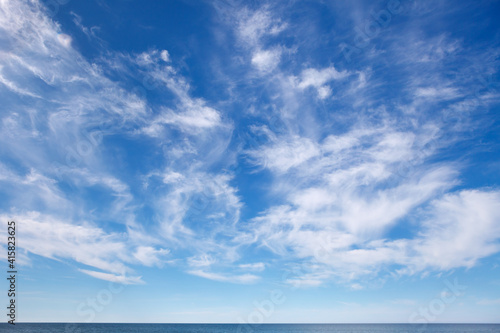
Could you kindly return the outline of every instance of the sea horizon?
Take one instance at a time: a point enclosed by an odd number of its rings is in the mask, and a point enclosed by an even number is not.
[[[372,333],[376,332],[397,333],[419,333],[423,332],[446,333],[473,333],[500,332],[500,324],[476,323],[436,323],[428,324],[386,323],[338,324],[310,323],[265,323],[261,324],[229,323],[207,323],[203,324],[185,323],[19,323],[14,326],[4,323],[0,327],[8,327],[8,331],[17,331],[25,333],[43,333],[47,332],[62,333],[134,333],[170,332],[189,333],[196,333],[205,332],[210,333],[251,332],[284,333],[292,332],[317,333],[335,332],[342,333]]]

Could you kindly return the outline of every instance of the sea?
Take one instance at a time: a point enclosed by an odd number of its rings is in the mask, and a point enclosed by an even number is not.
[[[480,333],[493,332],[500,333],[500,324],[264,324],[256,325],[234,324],[109,324],[76,324],[54,323],[20,323],[13,325],[1,323],[0,332],[47,333],[158,333],[162,332],[181,333],[257,333],[261,332],[270,333],[311,333],[315,332],[322,333],[330,332],[347,333],[418,333],[424,332],[435,333]]]

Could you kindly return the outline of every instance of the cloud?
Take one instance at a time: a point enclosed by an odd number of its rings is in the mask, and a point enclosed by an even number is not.
[[[259,280],[259,277],[251,274],[233,275],[225,275],[216,273],[201,271],[203,270],[192,270],[187,273],[194,275],[212,280],[222,282],[227,282],[241,284],[249,284],[254,283]]]
[[[321,279],[316,279],[304,277],[299,277],[301,278],[289,279],[285,280],[285,283],[289,284],[296,288],[300,287],[304,288],[311,287],[316,287],[321,285],[325,282]]]
[[[69,12],[74,18],[73,17],[73,22],[87,37],[87,38],[91,39],[91,38],[98,41],[103,42],[100,38],[96,36],[96,31],[99,31],[100,28],[97,26],[93,26],[89,28],[83,25],[82,21],[82,17],[77,14],[73,12]]]
[[[240,264],[238,267],[245,270],[256,271],[261,271],[265,270],[265,263],[259,262],[258,263]]]
[[[219,238],[237,235],[234,225],[238,220],[241,204],[234,188],[229,185],[232,175],[209,171],[211,164],[219,162],[231,138],[232,126],[226,122],[222,114],[202,98],[193,96],[188,81],[174,69],[168,51],[151,49],[134,55],[106,50],[106,57],[88,62],[73,48],[70,37],[60,26],[45,15],[39,2],[20,1],[1,4],[0,31],[13,47],[2,52],[1,77],[2,86],[12,94],[41,99],[34,110],[31,106],[32,100],[15,100],[9,114],[2,115],[0,127],[15,131],[16,141],[5,136],[0,140],[7,151],[12,152],[13,163],[0,166],[3,171],[0,181],[14,186],[8,198],[11,211],[2,210],[3,214],[16,217],[38,232],[28,234],[33,245],[25,247],[29,252],[59,260],[69,260],[104,271],[87,273],[92,276],[115,281],[134,282],[134,278],[128,278],[132,265],[163,266],[166,255],[174,257],[168,245],[185,243],[194,256],[209,252],[224,264],[237,259],[236,248],[240,245],[221,243]],[[161,170],[145,165],[144,175],[139,175],[150,192],[139,192],[125,171],[118,177],[113,165],[122,165],[128,156],[110,137],[142,140],[148,137],[158,140],[153,143],[173,163]],[[140,89],[130,89],[128,79],[118,82],[110,79],[113,75],[144,83],[141,88],[175,96],[173,100],[152,106]],[[147,197],[158,212],[149,225],[140,224],[136,216],[144,204],[140,196]],[[211,224],[199,234],[194,233],[201,218],[210,218]],[[102,221],[112,221],[111,231],[98,227]],[[160,179],[160,186],[151,186],[151,177]],[[75,16],[76,23],[84,28],[79,17]],[[100,200],[92,200],[91,195],[97,195]],[[165,146],[166,142],[172,143],[168,150]],[[198,239],[197,246],[189,246]],[[194,155],[199,162],[193,163]]]
[[[447,103],[458,106],[464,96],[463,81],[449,79],[438,75],[447,58],[441,54],[451,54],[461,47],[443,37],[427,50],[429,54],[425,61],[414,61],[413,53],[403,58],[405,75],[395,70],[403,85],[400,98],[384,87],[387,81],[380,73],[376,76],[371,68],[338,70],[335,66],[324,67],[308,64],[296,74],[289,74],[297,69],[278,68],[263,103],[255,103],[252,113],[264,124],[249,127],[249,136],[256,141],[244,152],[249,162],[270,177],[266,195],[271,204],[251,220],[248,229],[257,243],[267,248],[285,263],[304,262],[303,271],[288,279],[291,284],[305,280],[304,285],[318,285],[332,280],[350,285],[363,284],[379,275],[424,274],[431,271],[446,271],[461,267],[473,267],[481,259],[498,252],[498,234],[490,224],[497,217],[490,211],[497,201],[495,190],[477,189],[477,196],[493,197],[481,207],[463,202],[455,207],[463,206],[469,212],[489,212],[474,241],[466,239],[467,246],[474,246],[469,258],[459,245],[450,245],[449,251],[436,249],[442,245],[430,235],[441,235],[442,229],[426,231],[429,225],[441,225],[441,221],[457,214],[452,210],[439,213],[438,204],[451,198],[462,197],[472,200],[467,191],[451,192],[460,182],[460,164],[446,159],[441,163],[430,162],[439,156],[438,151],[457,142],[450,138],[456,129],[443,128],[450,115],[443,111],[443,119],[435,115],[441,108],[437,103]],[[463,229],[459,214],[449,222],[450,239],[458,240],[465,236],[457,231]],[[367,52],[366,58],[394,57],[408,51],[390,39],[392,55]],[[311,87],[320,101],[310,100],[301,95]],[[404,226],[407,231],[404,237],[395,237],[392,232]],[[326,99],[333,94],[335,105]],[[380,96],[387,96],[390,100],[382,100]],[[431,215],[422,215],[423,210]],[[399,110],[405,114],[400,118]]]
[[[276,172],[286,172],[291,168],[295,167],[320,154],[319,148],[310,140],[306,138],[292,137],[287,140],[276,141],[276,143],[266,146],[258,150],[254,150],[248,151],[248,155],[254,159],[259,164]]]
[[[153,65],[157,65],[161,62],[158,61],[161,60],[166,63],[170,62],[170,55],[168,51],[166,50],[161,50],[151,49],[153,50],[146,51],[139,54],[135,55],[135,57],[131,60],[138,65],[143,67],[147,67]]]
[[[280,61],[281,54],[281,50],[276,48],[271,50],[260,50],[255,52],[252,57],[251,61],[254,66],[260,71],[265,72],[271,71],[277,67]]]
[[[162,116],[162,122],[166,124],[173,124],[178,126],[183,129],[187,130],[195,128],[211,128],[219,125],[221,120],[219,113],[215,110],[202,104],[194,103],[185,105],[186,108],[184,112],[176,114],[170,111],[166,111]]]
[[[205,173],[195,170],[184,170],[184,177],[171,179],[172,172],[166,170],[165,174],[151,175],[149,178],[154,180],[158,177],[164,180],[168,186],[158,189],[161,195],[155,199],[154,203],[160,218],[160,225],[163,236],[167,238],[182,240],[185,245],[190,247],[203,246],[204,242],[200,239],[198,244],[193,244],[189,239],[196,236],[196,232],[202,232],[208,241],[213,237],[225,234],[229,235],[234,234],[234,225],[239,219],[241,204],[240,200],[236,193],[236,189],[229,185],[231,177],[227,175],[217,175]],[[206,220],[210,221],[209,225],[200,224],[201,220]]]
[[[236,16],[237,24],[237,33],[241,41],[245,42],[247,45],[255,47],[260,44],[262,38],[268,35],[277,35],[286,29],[287,25],[278,18],[273,18],[272,12],[265,6],[257,10],[253,11],[247,8],[244,8],[236,13],[232,14]]]
[[[389,240],[377,237],[380,233],[360,233],[356,229],[349,233],[346,229],[335,227],[335,222],[342,219],[330,213],[322,214],[297,210],[283,209],[279,213],[275,210],[264,218],[256,220],[266,219],[260,228],[262,242],[274,251],[284,256],[286,247],[290,249],[292,257],[301,260],[312,257],[317,266],[304,266],[303,272],[293,274],[297,276],[286,281],[300,285],[319,284],[333,277],[349,280],[378,273],[381,267],[395,265],[402,267],[396,271],[400,274],[411,274],[435,270],[444,271],[462,267],[472,267],[479,260],[499,251],[500,230],[495,222],[499,220],[495,207],[500,203],[500,193],[475,190],[449,194],[432,202],[428,209],[429,218],[421,222],[421,231],[410,238],[405,238]],[[323,272],[321,278],[307,278],[317,270]],[[306,224],[300,221],[309,221],[311,228],[304,228]],[[373,208],[365,210],[373,214]]]
[[[270,46],[267,40],[272,37],[278,35],[287,28],[287,24],[283,22],[278,18],[274,17],[271,10],[268,6],[264,6],[256,10],[252,10],[245,8],[230,13],[231,18],[229,24],[236,24],[235,32],[240,43],[246,49],[251,50],[251,64],[259,71],[263,73],[270,72],[277,68],[281,60],[281,56],[283,51],[279,45]]]
[[[156,249],[150,246],[138,246],[133,256],[142,264],[150,267],[155,265],[161,267],[162,265],[162,261],[161,257],[169,254],[171,250],[165,249]]]
[[[22,95],[38,98],[42,98],[40,96],[33,93],[17,86],[14,82],[10,81],[1,75],[1,66],[0,69],[0,83],[1,83],[9,89],[15,93]]]
[[[124,284],[128,285],[129,284],[142,284],[144,283],[141,278],[140,276],[133,277],[129,277],[121,275],[117,275],[113,274],[94,271],[87,270],[83,269],[79,269],[79,271],[95,278],[107,281]]]
[[[59,41],[65,48],[69,48],[71,45],[72,40],[71,36],[70,36],[66,34],[58,34],[58,36],[57,36]]]
[[[170,60],[170,56],[168,51],[166,50],[162,50],[160,54],[161,55],[161,59],[165,62],[169,62]]]
[[[423,98],[432,99],[443,99],[441,100],[453,99],[459,97],[460,95],[455,88],[447,88],[437,89],[433,87],[429,87],[427,88],[418,88],[415,92],[415,96]]]
[[[65,196],[63,192],[58,188],[56,180],[48,176],[43,175],[39,171],[32,168],[28,173],[21,175],[17,172],[0,163],[0,182],[9,186],[11,195],[9,197],[8,201],[10,205],[18,208],[27,210],[31,209],[38,208],[53,212],[62,211],[67,211],[73,205]]]
[[[461,50],[462,46],[458,40],[452,39],[448,35],[444,34],[425,38],[418,33],[413,34],[415,35],[406,36],[401,41],[404,45],[407,51],[412,50],[409,52],[411,59],[418,63],[425,63],[434,64],[443,61],[448,57],[452,57]],[[401,58],[402,61],[409,61],[408,57]]]
[[[274,175],[273,194],[283,199],[279,205],[274,205],[253,219],[252,229],[258,242],[289,262],[299,261],[312,262],[313,266],[305,266],[304,272],[288,279],[291,284],[316,285],[331,279],[347,281],[376,276],[385,267],[397,266],[397,274],[413,274],[430,270],[448,270],[460,267],[471,267],[480,259],[499,251],[498,242],[500,235],[494,226],[494,221],[499,219],[492,210],[500,201],[497,192],[465,191],[441,196],[457,183],[458,170],[451,164],[424,166],[417,156],[431,156],[432,150],[422,154],[421,150],[431,138],[427,132],[402,132],[386,127],[380,128],[371,127],[354,129],[341,135],[327,137],[321,141],[285,134],[267,133],[268,140],[248,153],[254,162]],[[431,218],[417,222],[417,231],[408,238],[385,239],[385,235],[394,227],[413,216],[417,207],[427,207]],[[399,165],[414,160],[411,172],[400,175]],[[450,244],[443,247],[443,231],[448,233]],[[466,232],[466,226],[480,225],[476,232]],[[483,219],[473,224],[479,218]]]
[[[479,259],[489,256],[500,251],[500,226],[498,222],[500,218],[500,212],[496,208],[500,202],[500,191],[465,190],[452,194],[448,194],[432,203],[429,218],[423,221],[423,229],[420,234],[419,240],[415,246],[415,250],[420,254],[420,258],[412,264],[417,270],[426,267],[432,267],[442,270],[447,270],[458,267],[473,267]]]
[[[188,258],[188,262],[189,266],[196,267],[204,267],[213,265],[217,261],[212,257],[208,255],[202,255],[200,256],[192,257]]]
[[[144,254],[144,247],[138,247],[134,252],[134,247],[122,233],[107,232],[100,228],[89,223],[78,224],[62,221],[55,216],[45,215],[38,212],[28,212],[21,214],[12,213],[8,215],[2,214],[1,218],[5,220],[14,220],[22,229],[23,244],[22,248],[30,253],[57,260],[72,260],[80,264],[96,268],[108,273],[101,273],[93,272],[92,276],[108,280],[113,277],[118,282],[122,280],[128,283],[141,280],[138,278],[125,278],[125,276],[134,271],[126,264],[134,262]],[[151,264],[156,260],[152,258],[147,260],[146,264]],[[166,253],[161,251],[148,251],[152,254]]]
[[[200,103],[195,103],[181,106],[183,110],[179,113],[167,108],[162,110],[161,114],[155,119],[150,122],[139,131],[142,133],[154,137],[161,137],[165,131],[165,126],[170,125],[174,126],[189,134],[198,133],[208,129],[213,129],[222,126],[220,114],[215,110]]]
[[[314,68],[310,68],[306,69],[301,72],[300,78],[293,77],[291,78],[298,89],[303,90],[309,87],[313,87],[317,90],[318,96],[321,100],[327,97],[332,93],[330,87],[325,84],[333,80],[339,80],[346,77],[350,74],[345,70],[341,72],[337,71],[334,66],[330,66],[321,70],[318,70]]]
[[[165,126],[169,125],[175,127],[188,134],[200,134],[209,130],[220,129],[218,130],[230,131],[232,127],[230,123],[224,123],[221,112],[207,105],[207,102],[201,98],[192,97],[190,94],[190,87],[185,78],[177,74],[175,70],[170,66],[162,67],[158,67],[158,51],[154,50],[150,52],[141,54],[134,59],[125,59],[141,66],[147,66],[145,74],[153,81],[147,85],[159,90],[165,87],[176,96],[176,108],[164,107],[160,107],[155,117],[146,121],[142,129],[136,131],[153,137],[161,137],[165,131]],[[164,56],[169,54],[162,51],[161,58],[164,62]]]

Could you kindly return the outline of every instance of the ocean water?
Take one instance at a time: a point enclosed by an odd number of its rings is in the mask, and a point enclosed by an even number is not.
[[[437,333],[480,333],[493,332],[500,333],[500,324],[430,324],[426,325],[394,324],[273,324],[251,325],[225,324],[69,324],[59,323],[55,324],[47,323],[23,323],[14,325],[0,324],[0,332],[47,333],[158,333],[162,332],[181,333],[228,333],[232,332],[245,333],[311,333],[315,332],[322,333],[330,332],[347,333],[418,333],[422,332]]]

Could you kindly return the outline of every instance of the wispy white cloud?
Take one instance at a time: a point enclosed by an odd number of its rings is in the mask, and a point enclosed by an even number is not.
[[[72,46],[71,37],[43,13],[43,7],[35,2],[18,1],[1,5],[0,29],[15,47],[2,52],[2,84],[13,93],[38,98],[38,92],[50,85],[52,94],[44,94],[37,110],[27,114],[20,103],[10,114],[3,115],[1,127],[16,131],[16,141],[5,137],[1,140],[12,152],[18,163],[38,166],[27,175],[20,175],[3,165],[2,182],[12,184],[17,183],[15,192],[10,196],[11,204],[18,212],[19,220],[46,231],[30,234],[34,244],[40,244],[36,237],[44,237],[43,243],[60,237],[46,232],[49,217],[56,219],[55,228],[68,231],[60,239],[73,239],[75,244],[59,244],[59,251],[54,247],[29,247],[28,252],[57,259],[71,259],[81,264],[101,269],[103,273],[92,273],[88,275],[110,280],[132,282],[133,278],[122,278],[130,269],[128,265],[162,266],[170,252],[163,245],[205,238],[191,249],[194,256],[208,251],[224,262],[236,260],[236,244],[217,244],[216,238],[222,235],[234,236],[236,229],[229,227],[238,221],[241,204],[233,187],[229,185],[232,175],[207,172],[210,165],[220,159],[231,137],[231,124],[224,121],[222,113],[202,99],[191,95],[190,85],[172,66],[169,51],[152,49],[138,54],[108,53],[108,58],[97,64],[88,63]],[[171,129],[182,131],[184,136],[165,153],[174,163],[160,177],[164,186],[158,192],[150,186],[154,198],[153,205],[158,211],[157,224],[147,228],[136,222],[136,209],[142,205],[134,194],[128,181],[112,176],[102,151],[113,148],[104,142],[107,136],[119,133],[132,136],[146,135],[158,139],[158,148],[163,145]],[[146,88],[173,93],[175,100],[171,107],[160,106],[152,110],[144,97],[131,92],[107,77],[107,73],[114,71],[118,75],[138,76],[131,67],[152,80]],[[82,206],[90,204],[82,199],[68,199],[73,195],[60,187],[61,183],[84,190],[103,191],[111,204],[105,212]],[[107,232],[86,221],[111,219],[126,228],[124,234]],[[212,221],[209,227],[198,234],[194,233],[201,218]],[[103,239],[93,240],[81,233],[80,238],[74,239],[79,230],[86,231]],[[75,14],[76,24],[85,32],[92,34]],[[44,144],[41,149],[31,149],[42,136]],[[201,199],[203,207],[193,207],[193,201]],[[149,175],[159,175],[164,172],[152,169]],[[198,154],[199,163],[192,164],[193,157]],[[37,224],[31,213],[42,219]],[[140,240],[147,240],[147,245],[138,245]],[[95,251],[103,245],[101,256]],[[82,214],[82,218],[75,218],[75,214]],[[54,54],[60,59],[54,63]]]
[[[433,202],[429,209],[430,218],[421,222],[422,231],[411,238],[389,240],[377,237],[381,232],[373,233],[373,229],[367,234],[366,229],[370,224],[366,222],[360,222],[364,229],[361,233],[356,229],[348,233],[345,227],[351,224],[342,225],[343,216],[338,212],[315,206],[313,211],[308,211],[286,208],[277,208],[256,221],[262,221],[259,232],[263,243],[276,252],[286,257],[285,249],[290,249],[290,255],[297,260],[313,258],[313,262],[319,264],[312,272],[318,269],[323,272],[321,278],[310,278],[308,272],[311,266],[307,266],[304,272],[288,280],[298,286],[304,286],[312,284],[319,284],[333,277],[350,280],[365,275],[375,275],[383,266],[398,265],[402,268],[396,271],[400,274],[413,274],[430,270],[448,270],[461,267],[472,267],[479,260],[499,251],[498,241],[500,233],[494,221],[499,221],[495,208],[500,202],[499,192],[471,191],[463,191],[455,194],[449,194]],[[376,210],[372,208],[365,211],[372,213]],[[380,217],[375,216],[375,221],[380,222]],[[385,206],[384,212],[390,213]]]
[[[231,17],[230,21],[237,25],[235,32],[241,45],[246,49],[250,50],[251,54],[250,62],[257,70],[264,73],[273,71],[279,64],[281,60],[281,56],[283,51],[281,46],[276,44],[272,46],[267,43],[268,38],[279,34],[287,28],[286,22],[282,22],[279,18],[273,16],[269,6],[264,6],[256,10],[252,10],[248,8],[244,8],[235,12],[231,12]]]
[[[0,83],[1,83],[9,89],[13,91],[15,93],[28,96],[37,98],[41,98],[40,96],[33,93],[17,86],[14,82],[10,81],[2,76],[1,73],[1,66],[0,69]]]
[[[247,8],[244,8],[236,13],[232,14],[236,16],[237,28],[237,33],[242,41],[251,46],[256,46],[261,43],[261,39],[267,35],[277,35],[287,28],[286,22],[283,22],[278,18],[273,17],[272,12],[269,7],[265,6],[257,10],[251,10]]]
[[[427,267],[434,267],[441,270],[446,270],[458,267],[473,267],[478,260],[500,251],[500,244],[498,240],[500,236],[500,226],[498,222],[500,218],[500,213],[497,208],[500,202],[500,192],[496,191],[472,190],[465,190],[457,193],[448,194],[432,203],[429,218],[423,221],[423,229],[420,234],[419,240],[414,248],[421,256],[411,264],[416,269],[423,269]]]
[[[188,258],[188,263],[190,266],[197,267],[201,267],[210,266],[215,263],[216,263],[216,259],[208,255],[200,255],[202,256],[197,256]]]
[[[261,165],[277,172],[286,172],[291,168],[295,167],[308,160],[319,155],[321,150],[310,140],[306,138],[300,138],[295,136],[290,138],[287,140],[279,140],[271,137],[271,140],[276,142],[260,149],[248,151],[248,155]]]
[[[168,51],[166,50],[162,50],[160,53],[161,59],[165,62],[169,62],[170,60],[170,56]]]
[[[81,16],[72,11],[70,13],[73,18],[73,22],[75,25],[77,27],[86,35],[89,41],[95,41],[101,45],[101,46],[106,44],[106,42],[98,36],[98,32],[99,33],[101,28],[98,26],[94,26],[88,27],[83,24],[83,20]]]
[[[259,50],[255,51],[252,57],[251,61],[254,66],[260,71],[265,72],[271,71],[277,67],[280,61],[282,51],[278,47],[270,50]]]
[[[79,269],[79,271],[95,278],[104,280],[117,283],[126,284],[126,285],[131,284],[140,284],[144,283],[141,278],[142,277],[129,277],[122,275],[117,275],[113,274],[94,271],[87,270],[83,269]]]
[[[344,78],[350,74],[345,70],[340,72],[336,70],[334,66],[330,66],[321,70],[318,70],[314,68],[310,68],[303,70],[299,78],[293,77],[291,78],[294,82],[297,88],[303,90],[309,87],[313,87],[317,90],[318,96],[321,100],[331,95],[332,92],[330,87],[325,83],[327,83],[333,80],[339,80]]]
[[[426,45],[414,43],[420,37],[387,37],[392,54],[378,54],[379,50],[365,50],[368,59],[393,59],[408,72],[401,75],[403,97],[383,101],[374,97],[392,96],[392,92],[382,87],[386,78],[374,77],[372,68],[355,71],[346,70],[340,63],[329,67],[308,66],[296,72],[273,65],[274,75],[267,96],[269,100],[252,109],[252,116],[263,115],[263,122],[279,119],[283,126],[277,130],[273,124],[249,126],[249,133],[259,137],[258,143],[243,151],[249,162],[272,175],[267,195],[273,203],[252,220],[248,229],[255,237],[244,238],[250,242],[255,241],[268,248],[284,261],[309,263],[301,274],[288,278],[290,283],[314,286],[332,280],[354,281],[361,277],[374,277],[386,268],[392,274],[413,274],[475,266],[479,260],[499,251],[496,245],[499,235],[489,222],[496,218],[490,210],[498,203],[497,192],[482,189],[477,191],[477,196],[493,197],[482,207],[461,203],[468,212],[489,212],[477,234],[492,236],[465,242],[474,249],[469,257],[451,245],[449,252],[431,255],[438,244],[429,235],[441,235],[440,230],[427,231],[428,221],[420,214],[423,209],[450,220],[450,227],[461,229],[462,221],[450,211],[439,213],[439,203],[458,197],[473,201],[468,191],[446,193],[459,184],[460,165],[454,162],[430,163],[440,149],[451,143],[447,129],[441,128],[447,116],[436,116],[437,103],[458,103],[466,94],[462,82],[442,76],[447,60],[462,49],[461,43],[442,35]],[[247,45],[262,47],[266,27],[272,22],[267,15],[261,15],[247,35]],[[300,95],[311,87],[323,104],[310,106],[311,100]],[[394,228],[409,224],[408,234],[400,238],[388,237]],[[330,105],[327,97],[333,95],[338,104]],[[456,240],[464,236],[454,233],[449,237]],[[398,119],[398,110],[405,112],[404,119]],[[398,43],[413,44],[407,48],[399,47]],[[429,224],[442,225],[433,218]],[[372,104],[383,106],[373,109]]]
[[[427,88],[418,88],[415,92],[415,96],[423,98],[432,99],[437,99],[444,100],[456,98],[460,96],[456,88],[447,88],[437,89],[433,87],[429,87]]]
[[[8,136],[1,139],[3,146],[10,152],[11,164],[2,166],[1,184],[13,186],[9,198],[11,210],[2,212],[4,218],[15,219],[28,229],[23,236],[28,240],[23,249],[30,253],[58,260],[70,260],[82,265],[98,269],[103,272],[88,275],[118,282],[131,283],[139,282],[140,278],[126,276],[132,271],[131,265],[161,265],[168,250],[151,246],[137,246],[136,238],[144,238],[136,232],[130,234],[106,231],[93,222],[107,218],[137,231],[132,204],[134,197],[128,184],[112,175],[101,154],[105,136],[128,128],[146,115],[146,101],[108,78],[100,67],[85,60],[72,46],[72,37],[64,33],[59,25],[50,19],[39,2],[15,1],[3,2],[0,8],[0,29],[8,47],[2,49],[2,83],[14,94],[38,98],[36,108],[31,107],[29,99],[20,99],[10,105],[9,113],[3,112],[0,125],[3,129],[16,130],[14,142]],[[67,190],[76,187],[83,191],[99,190],[110,203],[105,212],[98,211],[78,193]],[[158,239],[151,244],[158,245]]]
[[[15,220],[23,230],[23,249],[30,253],[61,261],[72,260],[80,264],[98,269],[103,272],[98,272],[81,269],[81,271],[92,276],[106,280],[127,283],[142,283],[140,277],[128,276],[134,272],[128,265],[139,263],[149,266],[156,265],[161,265],[160,255],[168,254],[168,250],[141,246],[135,247],[128,237],[121,233],[108,232],[88,222],[76,223],[61,220],[56,216],[42,214],[38,212],[27,212],[25,213],[11,213],[7,215],[3,214],[0,216],[5,220]]]
[[[355,128],[341,135],[331,135],[322,140],[294,135],[272,133],[265,129],[268,140],[257,148],[247,152],[254,163],[272,172],[274,179],[272,187],[276,196],[282,198],[282,203],[271,207],[253,220],[252,228],[259,242],[281,257],[290,260],[310,261],[316,264],[307,267],[303,273],[288,279],[290,283],[305,286],[317,285],[334,278],[347,281],[368,276],[376,276],[382,268],[397,265],[399,274],[412,274],[429,270],[446,270],[474,265],[477,260],[498,252],[495,242],[500,236],[490,223],[496,219],[491,210],[498,202],[497,194],[480,191],[470,196],[467,191],[441,196],[457,184],[458,169],[454,164],[429,166],[424,164],[426,158],[435,152],[426,145],[437,135],[432,125],[423,131],[397,131],[390,127],[369,126],[364,128]],[[439,214],[441,200],[446,201],[456,196],[473,200],[476,195],[490,200],[477,200],[485,203],[485,207],[475,207],[464,202],[455,204],[474,215],[482,212],[484,227],[479,229],[477,235],[491,235],[486,238],[467,241],[468,247],[474,247],[469,262],[467,254],[458,252],[450,243],[449,254],[430,255],[443,243],[433,241],[431,235],[441,238],[441,231],[434,230],[425,232],[428,225],[438,226],[442,223],[421,221],[416,228],[421,231],[406,238],[388,240],[383,237],[393,228],[415,214],[415,209],[423,205],[442,217],[436,217],[439,221],[453,216],[452,210]],[[457,213],[457,219],[450,219],[450,230],[462,230],[459,215],[465,218],[466,214]],[[413,169],[401,174],[398,170],[408,161],[412,161]],[[449,238],[456,240],[463,237],[455,233]]]
[[[240,264],[238,267],[245,270],[256,271],[261,271],[265,270],[266,265],[262,262],[257,262],[259,263],[252,263],[244,264]]]
[[[299,277],[287,279],[284,282],[290,285],[295,288],[301,288],[316,287],[321,285],[324,283],[324,279],[328,277],[328,275],[324,274],[320,274],[319,276],[316,274],[304,274]]]
[[[187,273],[194,275],[213,280],[221,282],[226,282],[244,284],[248,284],[257,282],[260,278],[258,276],[250,274],[234,275],[227,275],[210,272],[208,272],[201,270],[192,270]]]
[[[152,136],[156,136],[160,135],[159,131],[161,131],[161,125],[174,125],[180,128],[184,131],[190,133],[199,129],[210,129],[221,125],[221,118],[219,113],[215,110],[200,103],[193,102],[183,105],[183,112],[176,112],[170,109],[164,109],[160,116],[151,123],[146,126],[143,130],[144,133]]]
[[[138,246],[133,254],[134,258],[138,259],[138,262],[146,266],[157,266],[161,267],[164,262],[162,258],[170,253],[170,250],[166,249],[156,249],[151,246]]]
[[[149,66],[154,65],[159,63],[159,59],[166,63],[170,62],[170,56],[168,51],[166,50],[161,50],[161,51],[154,49],[147,51],[137,54],[133,60],[137,65],[142,66]]]

